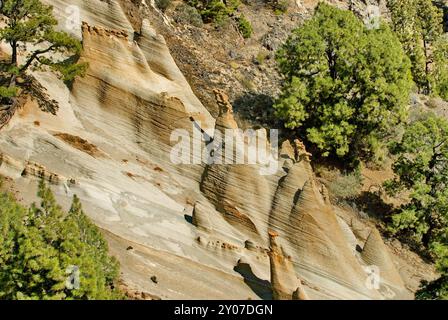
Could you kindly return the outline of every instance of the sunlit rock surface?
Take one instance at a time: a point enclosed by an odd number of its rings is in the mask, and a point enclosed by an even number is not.
[[[194,128],[201,131],[199,139],[214,138],[214,129],[238,129],[224,92],[215,91],[220,116],[215,120],[197,98],[175,63],[163,38],[151,27],[150,18],[142,22],[142,29],[138,39],[134,39],[134,31],[117,1],[84,0],[80,1],[44,0],[53,5],[62,29],[82,38],[84,49],[81,60],[90,63],[86,76],[75,81],[71,91],[51,73],[35,72],[35,77],[59,105],[57,116],[41,111],[30,99],[0,133],[0,173],[11,178],[25,203],[34,201],[38,179],[43,178],[49,182],[60,202],[68,206],[74,193],[79,196],[87,213],[104,231],[114,255],[120,260],[123,281],[128,287],[164,299],[271,299],[376,299],[396,297],[405,298],[409,297],[381,238],[375,230],[370,233],[360,254],[355,249],[357,239],[349,226],[338,219],[321,186],[316,182],[310,163],[310,155],[299,141],[284,143],[279,156],[278,170],[268,175],[263,175],[259,164],[241,165],[199,163],[201,156],[190,151],[192,164],[174,164],[169,154],[177,141],[170,139],[173,130],[181,129],[192,138]],[[378,288],[370,288],[364,266],[377,265],[384,275]],[[73,9],[69,4],[80,7],[79,23],[73,27],[69,17]],[[267,132],[261,128],[259,133],[268,150]],[[149,278],[157,276],[158,284],[154,284]]]

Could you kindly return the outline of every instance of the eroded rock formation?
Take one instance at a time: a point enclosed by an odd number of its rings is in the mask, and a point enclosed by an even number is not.
[[[377,229],[373,228],[371,231],[364,245],[363,249],[361,253],[362,260],[368,265],[377,267],[379,271],[379,279],[384,285],[388,285],[393,287],[397,290],[402,290],[404,284],[382,239]]]
[[[269,232],[270,244],[270,249],[269,254],[270,262],[271,282],[273,293],[273,298],[277,300],[307,300],[309,299],[305,292],[300,279],[297,278],[291,258],[288,254],[286,257],[283,248],[278,245],[276,241],[277,233],[271,231]]]
[[[383,269],[387,283],[399,292],[403,286],[379,234],[372,233],[364,246],[362,257],[358,257],[343,231],[324,189],[315,180],[310,163],[310,155],[300,141],[284,142],[280,152],[278,170],[268,175],[261,173],[262,165],[249,163],[248,152],[244,153],[244,164],[212,163],[174,164],[170,157],[173,144],[171,133],[179,129],[192,138],[194,129],[206,133],[198,138],[201,148],[217,141],[217,130],[230,129],[234,138],[242,141],[245,149],[254,149],[253,136],[242,136],[233,117],[232,107],[223,91],[214,91],[220,112],[216,121],[197,98],[175,63],[163,38],[151,26],[149,20],[142,21],[138,37],[134,38],[135,31],[117,1],[79,0],[70,3],[78,5],[80,17],[71,27],[65,23],[70,20],[66,0],[44,0],[54,6],[61,28],[83,39],[82,60],[90,63],[85,77],[77,79],[71,91],[51,73],[37,71],[32,74],[57,104],[59,109],[56,115],[41,110],[33,100],[28,101],[7,126],[2,129],[0,137],[0,173],[13,179],[16,188],[27,202],[33,202],[38,179],[43,177],[50,182],[58,200],[67,207],[74,193],[79,196],[87,213],[106,232],[113,253],[122,263],[123,280],[137,291],[163,298],[266,298],[270,296],[285,299],[364,299],[384,297],[380,290],[366,288],[363,266],[374,263]],[[271,283],[272,288],[261,292],[254,291],[246,274],[263,285]],[[266,129],[259,129],[256,133],[258,143],[270,150]],[[156,274],[160,280],[156,287],[149,279],[148,274]],[[126,250],[131,243],[134,250]]]

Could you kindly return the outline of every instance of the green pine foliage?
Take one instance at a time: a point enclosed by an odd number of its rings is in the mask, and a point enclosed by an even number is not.
[[[369,29],[352,13],[320,2],[313,17],[294,31],[277,54],[279,68],[285,79],[282,91],[274,106],[277,116],[283,119],[287,128],[296,129],[307,140],[316,146],[323,157],[331,155],[353,159],[374,157],[374,152],[384,146],[383,142],[406,117],[406,109],[412,84],[409,60],[403,51],[401,44],[389,27],[383,23],[379,29]]]
[[[16,96],[18,91],[19,90],[15,87],[12,87],[0,86],[0,98],[11,98]]]
[[[79,56],[82,48],[80,41],[72,37],[68,34],[64,32],[56,31],[55,28],[58,22],[53,16],[52,7],[44,4],[38,0],[5,0],[0,2],[0,13],[4,18],[4,24],[0,30],[0,41],[10,46],[11,50],[11,58],[7,61],[0,62],[0,84],[1,88],[0,93],[2,98],[9,98],[18,92],[13,90],[20,85],[16,81],[17,77],[26,78],[26,73],[28,69],[32,67],[39,68],[49,68],[58,72],[65,81],[69,82],[74,79],[77,75],[83,75],[87,68],[87,64],[78,64],[73,57]],[[28,54],[24,62],[20,63],[18,58],[19,54],[26,54],[22,51],[25,46],[29,48],[31,44],[35,46]],[[61,59],[55,57],[66,57]]]
[[[448,300],[448,275],[444,275],[433,281],[427,282],[429,281],[423,281],[421,288],[415,293],[415,298],[419,300]]]
[[[387,4],[391,13],[392,25],[412,63],[412,72],[414,80],[418,87],[421,93],[437,95],[448,100],[448,41],[446,37],[443,33],[443,15],[441,10],[435,6],[432,0],[388,0]]]
[[[426,283],[416,296],[421,299],[448,299],[448,190],[447,186],[448,180],[448,121],[432,114],[424,114],[421,118],[410,124],[406,129],[402,139],[399,143],[394,143],[391,147],[391,152],[397,157],[393,167],[395,178],[385,183],[386,189],[391,196],[404,191],[409,195],[409,202],[401,206],[397,213],[393,215],[389,228],[394,234],[400,234],[409,236],[421,243],[435,259],[438,271],[442,274],[442,278],[430,283]]]
[[[123,295],[114,287],[118,277],[119,268],[117,261],[109,256],[107,244],[98,229],[83,212],[79,199],[75,195],[70,211],[66,214],[57,203],[49,187],[42,181],[39,186],[38,196],[42,200],[39,205],[33,204],[29,209],[16,202],[12,195],[4,193],[0,195],[0,299],[120,299]],[[79,271],[79,286],[70,287],[68,280],[74,265]]]
[[[447,101],[448,101],[448,39],[446,33],[436,41],[434,45],[434,50],[432,54],[434,67],[431,72],[430,76],[430,80],[432,84],[432,94],[438,96]]]
[[[187,3],[191,6],[197,9],[205,23],[209,23],[214,22],[218,24],[224,23],[229,17],[233,15],[238,8],[240,4],[240,0],[187,0]]]
[[[396,178],[385,183],[386,189],[391,195],[404,191],[409,191],[410,202],[402,207],[400,213],[393,216],[392,231],[397,232],[402,230],[411,231],[413,236],[428,249],[445,232],[448,225],[448,190],[445,186],[448,181],[448,121],[430,113],[424,115],[418,120],[408,126],[400,142],[392,144],[391,153],[397,157],[392,167]]]
[[[253,30],[251,24],[243,14],[240,16],[239,16],[237,20],[238,24],[238,28],[244,38],[246,39],[251,37]]]

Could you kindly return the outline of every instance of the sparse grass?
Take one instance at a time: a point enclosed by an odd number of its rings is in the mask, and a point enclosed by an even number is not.
[[[252,91],[253,89],[254,91],[255,86],[253,82],[249,79],[247,77],[243,77],[240,81],[243,86],[247,89]]]
[[[255,86],[251,79],[249,79],[246,75],[239,73],[236,76],[236,77],[240,83],[241,83],[244,88],[250,91],[253,91],[255,88]]]
[[[260,50],[255,58],[256,62],[260,65],[262,65],[265,61],[268,56],[268,53],[265,51],[261,50],[261,52]]]
[[[358,172],[346,173],[342,173],[338,170],[334,169],[332,170],[322,167],[316,168],[316,173],[327,187],[330,195],[333,201],[337,202],[341,202],[347,200],[352,200],[359,196],[361,192],[363,181],[361,174]]]
[[[239,64],[237,62],[233,61],[231,61],[230,64],[229,64],[232,69],[237,69],[239,68]]]
[[[438,110],[443,109],[447,104],[443,99],[436,97],[429,97],[425,104],[429,109]]]

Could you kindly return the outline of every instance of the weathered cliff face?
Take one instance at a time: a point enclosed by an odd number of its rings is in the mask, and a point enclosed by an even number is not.
[[[50,182],[57,198],[66,206],[74,193],[79,196],[87,213],[104,231],[113,252],[121,262],[124,283],[129,287],[162,298],[205,298],[374,299],[393,297],[407,297],[406,290],[379,234],[372,231],[367,240],[355,236],[350,228],[338,218],[323,189],[315,180],[310,163],[310,156],[299,141],[283,143],[279,158],[279,169],[271,175],[262,175],[260,165],[201,164],[177,165],[170,160],[170,153],[176,141],[171,141],[170,136],[174,129],[181,129],[192,138],[195,126],[214,138],[214,129],[238,129],[231,108],[223,91],[215,91],[220,114],[215,120],[194,94],[172,58],[163,38],[152,29],[149,20],[142,21],[138,37],[134,38],[134,31],[117,1],[82,0],[69,3],[79,6],[82,24],[68,30],[82,38],[84,49],[81,59],[90,63],[87,75],[75,82],[70,91],[51,73],[36,72],[35,77],[60,107],[56,116],[43,112],[30,99],[0,134],[0,173],[13,179],[15,188],[26,203],[33,201],[38,179],[43,178]],[[365,284],[368,276],[362,268],[374,264],[385,274],[378,288],[371,288]],[[66,27],[68,1],[45,0],[54,5],[62,29]],[[260,129],[261,141],[269,148],[265,129]],[[355,249],[356,244],[363,243],[364,251],[360,255]],[[155,274],[159,280],[157,285],[149,279]]]

